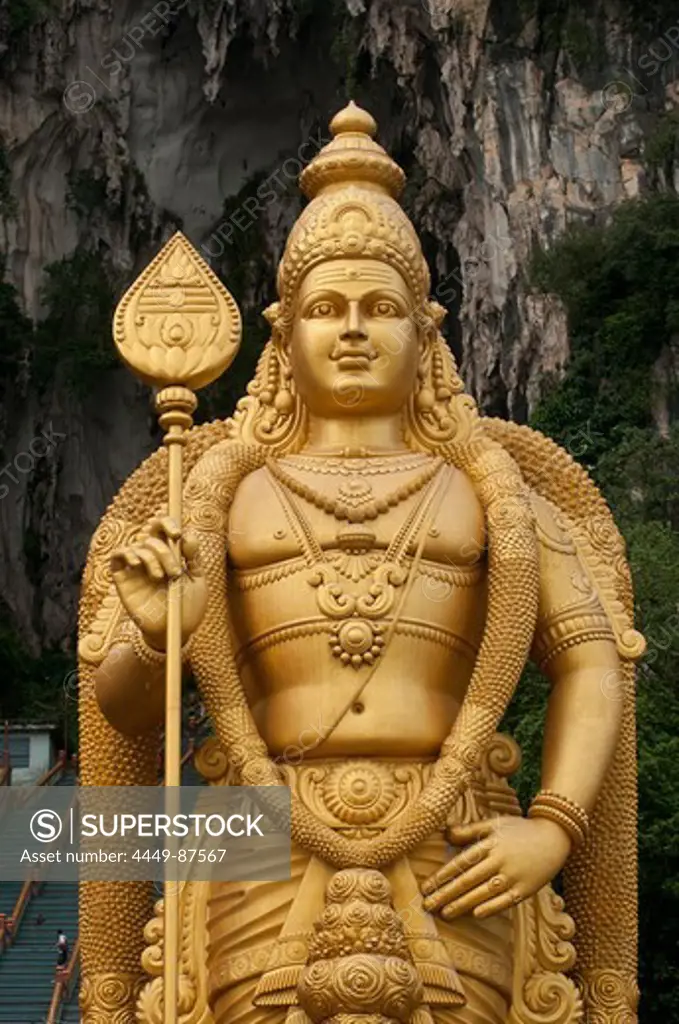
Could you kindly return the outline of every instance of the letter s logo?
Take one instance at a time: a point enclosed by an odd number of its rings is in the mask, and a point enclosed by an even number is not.
[[[30,829],[31,833],[36,840],[43,843],[52,842],[58,838],[61,833],[63,827],[61,819],[57,812],[48,809],[44,809],[35,813],[30,820]]]

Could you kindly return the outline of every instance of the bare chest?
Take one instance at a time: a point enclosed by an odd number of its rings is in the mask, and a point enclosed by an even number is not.
[[[246,478],[238,488],[230,514],[228,544],[230,564],[238,571],[273,565],[306,554],[312,561],[317,553],[351,547],[352,539],[366,550],[384,550],[412,554],[422,544],[421,555],[426,561],[448,565],[470,566],[481,560],[485,549],[485,531],[483,511],[468,478],[450,466],[435,475],[427,464],[400,472],[314,473],[283,463],[280,477],[263,467]]]

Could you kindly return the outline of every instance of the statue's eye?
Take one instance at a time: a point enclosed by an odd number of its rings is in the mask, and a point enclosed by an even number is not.
[[[372,312],[374,316],[383,317],[392,317],[400,315],[398,309],[395,303],[389,300],[383,300],[376,301],[372,308]]]
[[[313,318],[327,318],[335,315],[335,308],[332,302],[326,301],[322,301],[314,304],[309,310],[307,316]]]

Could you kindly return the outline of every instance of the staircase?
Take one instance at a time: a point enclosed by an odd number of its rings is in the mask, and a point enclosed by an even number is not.
[[[70,989],[62,1000],[57,1018],[58,1024],[80,1024],[79,992],[80,986],[79,968],[77,968],[75,975],[71,981],[69,988]]]
[[[57,957],[56,944],[58,928],[64,929],[71,945],[75,942],[78,929],[78,906],[77,883],[46,881],[27,906],[14,943],[0,957],[0,1024],[41,1024],[45,1021],[52,995]],[[0,901],[12,903],[7,913],[11,913],[18,894],[12,899],[13,886],[21,890],[21,882],[0,884]],[[72,773],[66,771],[54,785],[73,785],[75,780]],[[75,1015],[61,1017],[61,1021],[78,1022],[77,999],[74,1004]]]
[[[55,947],[58,927],[64,930],[72,948],[78,934],[78,883],[54,882],[47,881],[42,887],[38,895],[33,897],[25,912],[15,943],[0,956],[0,1024],[44,1024],[52,996],[57,956]],[[60,1008],[59,1024],[79,1024],[78,986],[77,982]],[[22,882],[0,882],[0,913],[11,914],[22,887]],[[205,785],[205,781],[195,769],[191,760],[182,767],[181,784],[185,786]],[[58,786],[75,784],[74,774],[67,770],[53,784]],[[38,915],[42,915],[44,921],[37,925]]]
[[[24,884],[20,881],[8,881],[0,880],[0,913],[7,917],[11,916]],[[20,848],[21,844],[22,834],[17,824],[8,825],[3,822],[1,826],[3,830],[3,838],[7,841],[11,841],[15,848]]]
[[[67,1004],[63,1004],[59,1020],[59,1024],[79,1024],[80,1020],[80,1014],[77,991],[77,986],[70,1000]]]
[[[4,914],[7,918],[11,915],[22,888],[22,883],[19,881],[0,881],[0,914]]]

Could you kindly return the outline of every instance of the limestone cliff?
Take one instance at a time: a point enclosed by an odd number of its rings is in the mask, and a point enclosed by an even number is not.
[[[0,490],[0,586],[7,612],[31,645],[68,645],[73,634],[79,570],[96,521],[121,480],[157,442],[148,393],[110,363],[106,347],[108,304],[178,225],[202,250],[238,297],[245,313],[246,343],[231,376],[205,399],[205,414],[228,413],[251,370],[265,331],[257,313],[272,297],[274,267],[287,231],[299,207],[295,174],[327,138],[327,119],[351,95],[375,114],[381,138],[410,176],[405,202],[419,230],[434,274],[436,296],[451,312],[448,333],[468,386],[487,411],[525,420],[547,374],[558,372],[569,356],[565,320],[557,301],[530,293],[526,270],[534,245],[547,246],[569,223],[604,218],[616,204],[649,188],[679,189],[679,178],[668,160],[649,167],[646,153],[664,111],[676,105],[679,22],[671,4],[580,0],[159,0],[154,5],[132,0],[0,0],[0,233],[7,282],[16,286],[21,306],[31,321],[45,322],[3,357],[8,341],[0,339],[4,407],[0,427],[5,473]]]

